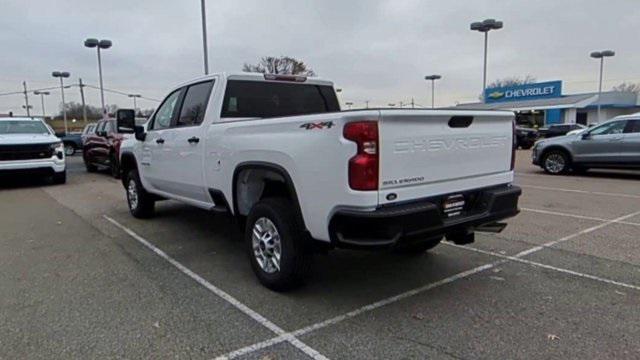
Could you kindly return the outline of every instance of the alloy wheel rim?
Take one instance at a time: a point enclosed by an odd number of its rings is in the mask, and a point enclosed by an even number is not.
[[[560,173],[564,168],[566,164],[565,165],[565,160],[563,156],[559,154],[553,153],[555,154],[551,154],[546,158],[545,163],[545,168],[552,173]]]
[[[138,198],[137,187],[135,181],[132,179],[130,179],[127,188],[127,196],[129,203],[130,208],[132,209],[136,209],[138,205]]]
[[[254,224],[252,231],[252,246],[255,259],[262,270],[267,273],[271,274],[280,271],[281,257],[281,239],[278,230],[272,221],[265,217],[260,217]]]
[[[65,147],[65,155],[70,156],[74,153],[74,148],[72,146],[68,145],[66,146]]]

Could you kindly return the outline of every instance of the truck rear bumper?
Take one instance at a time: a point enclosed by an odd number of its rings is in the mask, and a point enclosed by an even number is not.
[[[406,242],[417,242],[447,235],[472,231],[477,227],[515,216],[519,212],[517,204],[521,191],[520,187],[509,185],[476,190],[463,193],[465,200],[465,207],[460,215],[449,217],[444,213],[442,205],[448,195],[434,197],[403,204],[381,206],[374,211],[342,210],[337,212],[330,221],[329,230],[332,242],[335,246],[351,248],[358,247],[387,247]]]

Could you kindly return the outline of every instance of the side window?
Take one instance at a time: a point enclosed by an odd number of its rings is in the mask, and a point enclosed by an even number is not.
[[[178,119],[176,123],[177,127],[198,125],[202,123],[210,95],[213,85],[213,81],[208,81],[189,86],[187,89]]]
[[[635,134],[640,133],[640,120],[629,120],[629,123],[626,129],[625,128],[625,133],[633,133]]]
[[[627,121],[615,121],[603,125],[598,127],[594,129],[589,133],[592,135],[606,135],[621,134],[623,133],[627,123]]]
[[[99,122],[97,126],[96,127],[96,135],[99,132],[103,131],[105,126],[105,122]]]
[[[152,119],[151,130],[165,129],[170,127],[172,119],[178,103],[182,89],[178,89],[169,95],[162,104],[157,111]]]
[[[116,127],[114,125],[113,121],[108,121],[106,122],[105,123],[105,132],[106,130],[107,134],[111,134],[117,132],[115,131]]]

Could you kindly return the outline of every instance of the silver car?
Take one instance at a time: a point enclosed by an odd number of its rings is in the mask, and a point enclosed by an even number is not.
[[[556,175],[566,173],[571,170],[578,172],[583,172],[590,168],[640,168],[640,112],[636,114],[616,117],[599,125],[576,134],[568,135],[539,141],[534,145],[532,153],[533,164],[542,167],[547,173]]]

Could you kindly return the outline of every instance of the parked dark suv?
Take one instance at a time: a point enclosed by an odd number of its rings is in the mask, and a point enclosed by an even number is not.
[[[86,134],[83,143],[83,157],[86,168],[88,172],[93,172],[97,171],[99,166],[108,166],[112,175],[117,178],[120,176],[119,155],[120,145],[124,138],[124,134],[117,133],[116,123],[115,119],[100,120],[96,125],[94,132]]]
[[[517,126],[516,129],[516,147],[524,149],[530,149],[535,143],[538,139],[538,131],[534,129]]]
[[[568,132],[575,130],[584,129],[587,127],[586,126],[579,124],[554,124],[546,128],[540,128],[539,133],[540,137],[549,138],[567,135]]]

